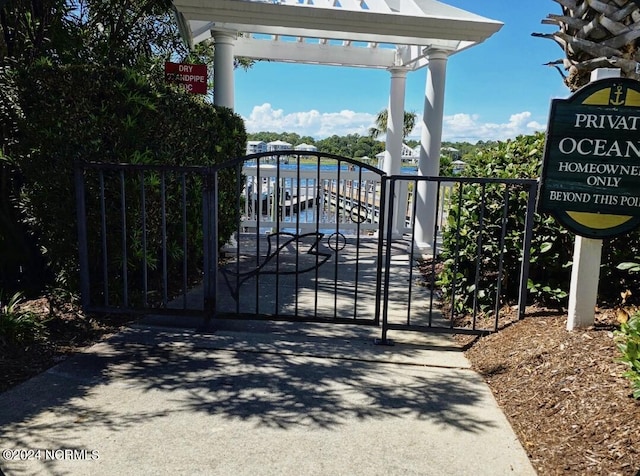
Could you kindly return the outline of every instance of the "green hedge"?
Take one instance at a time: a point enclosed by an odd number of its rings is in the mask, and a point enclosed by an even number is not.
[[[12,294],[19,290],[27,292],[38,291],[47,275],[42,272],[43,263],[34,238],[22,223],[22,215],[17,205],[20,192],[21,176],[10,154],[16,145],[20,115],[19,98],[12,69],[6,66],[0,66],[0,293]]]
[[[93,162],[180,165],[212,165],[244,154],[246,137],[243,121],[229,109],[215,107],[194,96],[161,84],[152,84],[143,76],[129,70],[84,66],[55,67],[43,63],[24,71],[18,81],[23,117],[19,125],[19,165],[24,178],[23,206],[28,216],[30,226],[39,232],[41,246],[50,266],[59,278],[69,280],[72,285],[77,278],[78,262],[73,165],[77,160]],[[198,230],[201,213],[200,197],[194,193],[189,198],[189,230]],[[220,224],[222,242],[234,231],[236,214],[229,213]],[[132,228],[128,237],[132,252],[129,259],[134,260],[140,244],[139,230]],[[201,254],[202,234],[189,233],[189,248]],[[221,180],[222,197],[226,190],[236,190],[235,177],[231,174]],[[127,211],[129,223],[135,223],[140,203],[133,200]],[[106,185],[107,198],[117,204],[119,190],[115,184]],[[87,196],[96,200],[98,183],[88,179]],[[136,197],[140,182],[127,182],[127,197]],[[98,235],[100,228],[98,218],[90,213],[89,229]],[[168,203],[177,203],[179,190],[169,187]],[[157,180],[150,176],[144,182],[150,186],[149,196],[153,197],[153,183],[157,192]],[[123,258],[114,251],[109,258],[115,265]],[[98,238],[90,235],[92,249],[99,249]],[[118,210],[110,210],[108,219],[117,221]],[[169,223],[179,222],[178,216],[168,216]],[[118,227],[109,230],[115,242]],[[131,269],[135,270],[141,263],[131,262]],[[155,259],[152,255],[158,251],[148,250],[149,257]],[[98,266],[99,252],[93,254]],[[168,243],[171,249],[177,247],[177,243]],[[199,256],[192,256],[195,264]]]
[[[454,292],[459,310],[471,310],[473,305],[470,291],[475,281],[478,214],[481,197],[480,188],[464,187],[463,192],[462,208],[458,206],[458,196],[454,196],[449,218],[449,227],[444,231],[443,240],[445,267],[439,281],[450,299]],[[536,214],[534,221],[528,288],[532,299],[542,304],[562,306],[566,304],[569,290],[573,250],[574,235],[558,224],[554,218],[546,214]],[[467,165],[464,175],[472,177],[519,178],[539,178],[545,139],[543,132],[532,135],[523,136],[482,149],[474,156],[465,158]],[[620,262],[629,261],[640,255],[640,233],[636,231],[604,243],[599,294],[600,303],[619,304],[620,293],[628,289],[633,291],[638,289],[638,277],[615,268]],[[507,235],[505,245],[505,278],[502,284],[506,297],[504,304],[516,302],[518,288],[518,276],[520,264],[521,234],[516,232]],[[484,252],[497,256],[499,245],[497,235],[502,218],[502,208],[485,205]],[[496,288],[497,264],[494,260],[485,260],[482,264],[480,282],[483,288],[491,291],[480,296],[479,308],[485,310],[493,308],[492,295]],[[510,201],[508,209],[519,212],[508,214],[509,229],[524,230],[526,195],[522,192]],[[488,185],[486,199],[488,204],[493,196],[498,200],[500,192]],[[461,228],[459,241],[455,229],[459,218]],[[459,259],[458,268],[454,269],[456,253]],[[455,281],[456,289],[451,288]]]

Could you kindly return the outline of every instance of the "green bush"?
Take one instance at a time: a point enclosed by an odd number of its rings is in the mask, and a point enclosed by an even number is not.
[[[41,246],[50,266],[59,278],[74,288],[77,281],[78,259],[73,167],[76,161],[154,165],[212,165],[244,154],[246,135],[242,120],[229,109],[214,107],[193,96],[162,84],[152,84],[144,77],[130,70],[89,66],[54,67],[46,64],[40,64],[23,72],[18,82],[23,117],[19,124],[19,145],[16,159],[24,178],[22,202],[30,226],[39,232]],[[126,180],[128,237],[130,271],[139,270],[142,250],[139,221],[141,216],[139,194],[141,180],[149,187],[149,211],[159,196],[159,177],[150,175]],[[94,205],[99,195],[99,185],[96,177],[86,176],[91,256],[90,270],[101,269],[99,236],[100,224]],[[198,263],[202,248],[202,235],[192,231],[200,229],[202,209],[196,183],[187,197],[190,212],[188,216],[188,244],[193,264]],[[119,180],[105,178],[105,194],[108,201],[109,243],[116,243],[120,237]],[[173,206],[182,200],[179,176],[170,176],[167,183],[168,223],[177,228],[182,218],[178,207]],[[221,241],[227,239],[235,228],[236,214],[230,213],[220,222]],[[225,192],[236,189],[236,177],[231,173],[220,180],[223,207]],[[110,265],[116,270],[123,260],[122,249],[115,246],[110,250]],[[177,250],[184,238],[177,232],[169,234],[168,249]],[[158,250],[148,249],[148,258],[153,261]],[[150,222],[160,219],[150,211]]]
[[[0,349],[4,355],[9,355],[19,353],[30,350],[32,345],[42,340],[46,334],[46,327],[36,314],[28,311],[20,310],[19,306],[22,297],[20,293],[16,293],[5,302],[3,300],[3,294],[0,289]]]
[[[633,292],[627,300],[628,304],[640,304],[640,293],[633,293],[640,288],[640,274],[636,272],[634,268],[627,268],[620,264],[637,261],[640,254],[640,231],[636,230],[624,235],[604,241],[602,253],[602,265],[600,274],[599,301],[601,305],[616,306],[619,302],[621,293],[627,290]]]
[[[457,188],[458,195],[454,194],[448,225],[443,234],[443,255],[446,264],[439,280],[449,298],[455,297],[458,310],[473,310],[472,292],[476,277],[476,263],[479,211],[481,204],[481,186]],[[549,305],[562,306],[566,304],[570,283],[574,235],[556,222],[552,215],[536,213],[534,217],[528,287],[530,296],[537,302]],[[545,139],[543,132],[503,142],[499,142],[481,150],[474,156],[464,158],[467,163],[464,175],[472,177],[519,178],[539,178]],[[626,235],[604,241],[599,294],[599,303],[617,304],[621,291],[638,288],[638,275],[632,276],[624,269],[616,268],[617,264],[631,261],[640,254],[640,233],[635,231]],[[478,306],[483,310],[494,307],[493,297],[497,286],[498,264],[494,258],[499,252],[499,233],[503,209],[491,204],[500,203],[502,190],[494,186],[486,186],[483,251],[490,258],[482,262],[481,273],[478,279],[482,289],[489,290],[479,296]],[[525,215],[522,211],[526,209],[526,193],[513,194],[509,204],[508,229],[515,231],[506,235],[503,289],[506,304],[517,300],[518,281]],[[456,225],[460,225],[460,240],[456,239]],[[459,259],[456,270],[454,265],[456,255]],[[459,194],[463,194],[461,203]],[[453,289],[454,282],[458,285]]]
[[[624,376],[629,379],[633,390],[633,397],[640,400],[640,313],[636,313],[626,322],[621,324],[621,329],[615,333],[616,335],[617,346],[622,355],[619,360],[627,366]]]
[[[41,268],[42,264],[35,241],[21,222],[21,214],[19,209],[16,205],[19,194],[21,178],[15,165],[8,153],[14,147],[17,136],[17,126],[20,115],[17,90],[15,86],[11,69],[5,66],[0,66],[0,288],[13,293],[19,289],[28,290],[36,290],[43,284]]]
[[[483,311],[494,308],[498,279],[499,264],[496,258],[499,254],[503,216],[504,186],[489,184],[484,187],[477,185],[458,186],[454,192],[447,226],[443,234],[443,257],[446,264],[440,278],[440,283],[449,299],[454,298],[458,311],[469,311],[473,309],[473,290],[477,279],[481,290],[476,305]],[[568,283],[572,237],[549,216],[535,215],[528,288],[541,301],[560,303],[567,295],[563,284]],[[465,158],[466,163],[465,176],[476,177],[511,179],[538,178],[544,146],[544,135],[539,133],[531,136],[523,136],[482,149],[474,156]],[[527,195],[524,190],[515,188],[510,194],[508,202],[507,233],[502,250],[504,254],[502,290],[506,303],[515,302],[518,295],[523,231],[525,226]],[[480,276],[476,276],[476,259],[480,237],[482,242],[482,255],[486,257],[481,263]],[[483,236],[479,236],[478,226],[483,192],[484,199]]]

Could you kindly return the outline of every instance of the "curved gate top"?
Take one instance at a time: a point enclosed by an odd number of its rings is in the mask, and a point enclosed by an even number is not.
[[[246,317],[378,324],[380,315],[380,285],[382,278],[382,248],[385,190],[384,172],[365,163],[331,154],[307,151],[281,150],[250,155],[229,161],[211,169],[212,181],[206,191],[204,200],[208,215],[205,219],[206,262],[210,265],[205,282],[205,306],[214,317]],[[220,248],[220,237],[230,238]],[[229,209],[237,213],[229,220]]]

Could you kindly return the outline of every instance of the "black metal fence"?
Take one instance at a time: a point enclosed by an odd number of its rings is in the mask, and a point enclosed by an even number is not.
[[[76,182],[82,303],[87,311],[192,314],[215,318],[285,319],[382,325],[383,341],[390,330],[481,333],[494,331],[504,306],[517,306],[520,314],[524,313],[536,181],[487,179],[398,176],[388,177],[375,167],[350,159],[323,153],[282,151],[243,157],[215,167],[181,167],[77,163]],[[427,230],[420,215],[425,211],[420,189],[435,189]],[[423,244],[425,231],[430,243]]]
[[[537,183],[533,180],[445,177],[392,176],[388,178],[390,195],[397,196],[409,190],[409,199],[407,207],[407,223],[402,240],[406,243],[408,259],[402,263],[394,262],[394,240],[392,227],[387,228],[384,269],[395,271],[386,274],[383,297],[383,342],[389,329],[482,334],[497,330],[500,314],[515,308],[519,317],[524,315],[527,297],[527,285]],[[431,242],[423,243],[416,237],[420,212],[419,199],[415,198],[420,187],[435,187],[430,206],[433,214],[426,235]],[[401,272],[406,275],[406,306],[394,307],[389,295],[395,291],[390,277]],[[389,223],[394,223],[394,207],[387,218]],[[414,298],[419,294],[427,295],[421,300]]]
[[[381,306],[379,298],[382,278],[382,241],[376,237],[383,235],[385,216],[383,172],[368,164],[331,154],[314,152],[273,151],[239,158],[211,169],[213,187],[207,190],[212,215],[207,221],[214,229],[206,235],[213,239],[207,245],[206,255],[209,266],[205,275],[205,306],[214,318],[238,318],[296,320],[342,323],[379,324]],[[226,205],[241,211],[231,240],[219,247],[217,225]],[[219,175],[231,170],[241,178],[232,203],[220,204]]]
[[[189,291],[201,278],[203,267],[203,193],[207,178],[207,169],[200,167],[181,167],[103,164],[84,163],[76,165],[75,180],[76,185],[82,303],[87,310],[99,312],[132,312],[152,309],[159,312],[176,306],[183,310],[201,313],[203,308],[189,299]]]

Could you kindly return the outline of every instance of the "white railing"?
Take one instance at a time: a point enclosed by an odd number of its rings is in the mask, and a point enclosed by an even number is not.
[[[439,183],[439,191],[437,216],[437,226],[439,230],[443,229],[447,223],[450,207],[452,203],[452,196],[454,188],[454,182],[443,182],[445,181]],[[411,232],[414,228],[413,205],[415,186],[409,188],[407,202],[407,218],[405,232]]]
[[[341,232],[355,233],[358,229],[363,232],[378,229],[380,175],[365,169],[356,171],[344,170],[324,170],[284,169],[261,164],[259,168],[255,166],[247,166],[242,169],[246,178],[243,203],[242,226],[246,229],[270,229],[310,231],[317,227],[331,229],[339,228]]]
[[[280,168],[276,165],[260,164],[259,170],[257,166],[245,166],[242,170],[246,178],[243,193],[242,227],[244,231],[254,231],[259,227],[261,231],[270,232],[275,230],[305,232],[313,231],[317,227],[321,229],[336,230],[346,234],[371,233],[379,229],[381,177],[376,173],[366,169],[348,170],[288,169]],[[453,183],[443,181],[440,185],[440,208],[437,213],[440,228],[445,224]],[[408,189],[406,212],[407,212],[406,231],[413,230],[413,192],[416,184],[408,177],[405,183]]]

